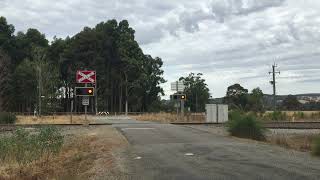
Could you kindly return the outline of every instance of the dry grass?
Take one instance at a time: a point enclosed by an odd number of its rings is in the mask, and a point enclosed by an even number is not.
[[[277,134],[269,137],[268,137],[267,141],[272,144],[278,145],[283,147],[300,151],[307,152],[311,151],[313,139],[316,138],[317,135],[313,134],[297,135],[278,134]]]
[[[116,170],[114,159],[112,155],[112,151],[117,148],[123,147],[127,144],[126,140],[114,129],[111,127],[98,127],[93,129],[80,129],[74,134],[67,136],[66,142],[63,147],[61,152],[57,155],[49,159],[48,164],[43,160],[31,163],[25,166],[20,166],[16,163],[13,162],[4,164],[0,164],[0,180],[15,179],[80,179],[95,179],[95,177],[111,173]]]
[[[71,116],[63,115],[54,115],[52,116],[43,116],[39,117],[29,116],[17,116],[17,119],[16,124],[81,124],[85,123],[85,116],[83,115],[73,115],[71,119]],[[87,116],[87,119],[90,121],[88,122],[92,122],[92,116]]]
[[[282,111],[280,112],[285,113],[286,117],[287,118],[282,120],[297,121],[320,121],[320,111]],[[265,115],[273,113],[272,111],[267,111],[263,114]],[[303,117],[300,116],[303,115]]]
[[[205,122],[205,115],[201,113],[197,113],[187,114],[183,117],[179,117],[175,114],[169,113],[145,113],[147,114],[135,115],[130,116],[131,118],[142,121],[151,121],[164,123],[181,122]]]

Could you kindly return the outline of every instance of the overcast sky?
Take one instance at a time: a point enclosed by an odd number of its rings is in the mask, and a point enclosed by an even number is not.
[[[234,83],[239,83],[250,90],[255,87],[259,87],[266,93],[272,93],[272,87],[269,82],[272,78],[268,73],[271,69],[271,65],[276,62],[281,73],[278,77],[278,94],[320,92],[320,1],[316,0],[189,0],[64,0],[51,1],[47,0],[0,0],[0,16],[5,16],[9,22],[14,25],[17,31],[25,31],[29,28],[36,28],[46,35],[49,40],[55,35],[62,38],[73,35],[81,30],[85,26],[93,27],[99,22],[114,19],[120,20],[127,19],[132,27],[136,30],[136,38],[145,53],[160,57],[164,60],[165,79],[169,81],[163,86],[167,95],[171,93],[170,88],[170,82],[174,81],[181,76],[186,76],[190,72],[203,73],[213,97],[219,97],[224,96],[228,86]]]

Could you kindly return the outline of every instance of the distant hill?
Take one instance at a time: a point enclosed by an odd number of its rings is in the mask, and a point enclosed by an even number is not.
[[[304,94],[291,94],[289,95],[293,95],[299,97],[303,96],[314,97],[320,97],[320,93],[306,93]],[[277,97],[287,97],[289,94],[287,95],[277,95]],[[271,94],[265,94],[265,96],[274,96]]]
[[[303,96],[316,97],[320,97],[320,93],[310,93],[306,94],[298,94],[294,96]]]
[[[298,100],[313,101],[320,102],[320,93],[308,93],[304,94],[297,94],[293,96],[296,96]],[[279,100],[281,101],[285,99],[288,95],[277,95],[276,97],[279,102]],[[272,99],[274,95],[266,94],[264,95],[266,99]]]

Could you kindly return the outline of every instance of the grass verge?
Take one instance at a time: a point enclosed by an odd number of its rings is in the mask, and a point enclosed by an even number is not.
[[[267,137],[267,141],[272,144],[280,146],[285,148],[292,149],[304,152],[310,152],[312,148],[312,143],[316,137],[316,135],[314,134],[304,134],[298,135],[280,134],[272,134],[271,136]]]
[[[19,180],[44,179],[103,179],[113,173],[118,173],[115,160],[112,153],[113,149],[123,147],[126,143],[125,138],[120,135],[113,127],[89,127],[91,128],[78,127],[74,128],[62,129],[61,132],[64,136],[64,143],[58,152],[55,153],[50,156],[41,156],[35,160],[21,165],[13,158],[8,158],[4,161],[0,161],[0,179],[2,180],[17,179]],[[28,135],[40,137],[39,132],[32,132]],[[53,145],[48,141],[44,141],[43,146],[46,147]],[[0,137],[4,137],[9,138],[10,134],[1,134]],[[13,139],[14,135],[11,136]]]

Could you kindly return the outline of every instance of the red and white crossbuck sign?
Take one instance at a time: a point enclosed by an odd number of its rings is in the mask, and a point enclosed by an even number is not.
[[[96,73],[95,71],[87,70],[78,70],[76,74],[76,79],[77,83],[95,83],[96,81]]]

